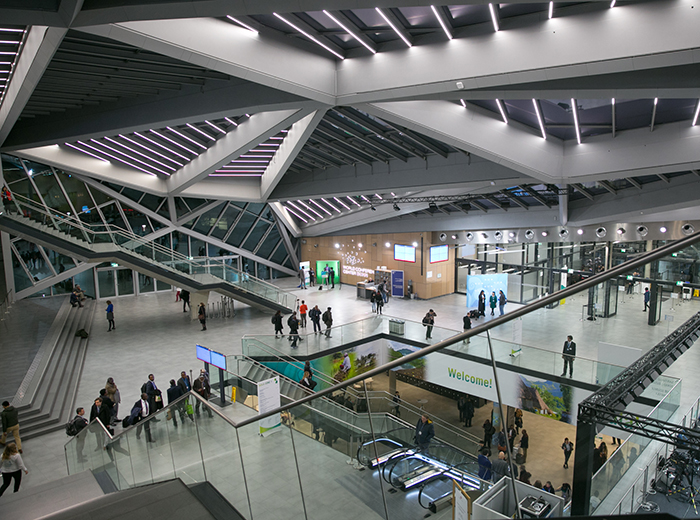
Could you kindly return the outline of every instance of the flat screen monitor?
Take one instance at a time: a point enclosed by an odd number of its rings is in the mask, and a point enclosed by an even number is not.
[[[448,261],[449,253],[449,246],[447,245],[432,246],[429,251],[430,260],[429,261],[431,264],[441,262]]]
[[[226,371],[226,357],[222,354],[211,350],[211,364]]]
[[[416,248],[412,246],[396,244],[394,246],[394,259],[398,261],[416,263]]]
[[[198,345],[196,347],[197,357],[198,359],[207,363],[212,363],[211,358],[211,352],[208,348]]]

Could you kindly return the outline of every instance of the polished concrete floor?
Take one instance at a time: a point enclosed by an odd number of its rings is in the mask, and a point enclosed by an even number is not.
[[[209,320],[207,331],[201,331],[198,323],[176,303],[174,293],[161,293],[135,297],[114,298],[116,330],[108,332],[104,311],[96,311],[85,365],[80,381],[78,400],[80,406],[89,407],[108,377],[114,377],[123,398],[121,416],[138,399],[139,389],[152,372],[160,388],[165,389],[170,379],[178,377],[181,370],[199,371],[200,365],[195,356],[195,345],[199,343],[226,354],[241,353],[241,337],[246,334],[269,334],[271,330],[270,315],[242,305],[237,306],[235,318]],[[674,316],[673,323],[663,322],[653,327],[646,325],[646,314],[642,312],[641,295],[627,296],[623,304],[621,295],[616,317],[591,322],[580,320],[584,296],[574,297],[555,309],[536,311],[523,319],[523,343],[558,352],[567,334],[574,335],[580,357],[596,358],[599,340],[648,350],[661,340],[666,334],[700,309],[698,301],[685,302],[661,313]],[[63,446],[68,439],[62,431],[24,443],[24,459],[31,472],[23,480],[23,488],[56,479],[67,474]],[[387,315],[418,321],[431,308],[437,312],[436,325],[459,330],[466,307],[464,295],[454,294],[428,301],[390,299],[384,310]],[[354,287],[344,286],[331,291],[303,290],[294,289],[292,279],[281,279],[279,285],[294,292],[311,306],[317,304],[321,309],[331,305],[337,325],[371,316],[371,305],[363,300],[357,300]],[[681,410],[687,410],[700,394],[700,381],[695,374],[700,358],[700,349],[695,347],[686,352],[665,374],[683,378]],[[527,464],[544,462],[562,470],[560,447],[563,431],[533,436]],[[512,327],[505,325],[493,331],[494,337],[512,340]],[[556,473],[551,478],[556,487],[569,475]],[[530,465],[534,478],[546,478],[535,473]],[[528,420],[525,428],[534,428]],[[507,310],[516,306],[508,303]],[[211,294],[211,301],[219,298]]]

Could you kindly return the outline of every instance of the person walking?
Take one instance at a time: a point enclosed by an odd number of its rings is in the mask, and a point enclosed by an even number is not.
[[[307,318],[308,306],[306,305],[304,300],[302,300],[299,308],[300,320],[300,325],[302,328],[306,328],[307,320]]]
[[[307,289],[306,284],[306,273],[304,269],[304,266],[301,266],[299,272],[300,283],[299,288],[303,289]]]
[[[649,303],[651,294],[649,290],[649,288],[645,288],[644,297],[644,307],[643,312],[646,312],[649,307]]]
[[[523,452],[523,456],[522,463],[526,463],[527,459],[527,453],[529,446],[529,436],[526,430],[524,429],[523,428],[520,443],[520,448]]]
[[[20,454],[23,453],[18,419],[18,410],[7,401],[2,402],[3,411],[0,412],[0,416],[2,427],[2,436],[0,439],[0,445],[5,445],[8,433],[12,433],[16,446]]]
[[[478,457],[478,477],[482,480],[486,481],[490,481],[492,474],[491,475],[492,464],[488,456],[489,452],[488,448],[483,447],[480,451]]]
[[[492,291],[492,293],[490,297],[489,298],[489,304],[491,311],[491,316],[495,316],[495,310],[497,303],[498,300],[494,291]]]
[[[204,302],[200,302],[198,310],[198,319],[200,323],[202,326],[202,331],[206,331],[207,330],[206,323],[206,310]]]
[[[434,324],[434,318],[438,315],[431,308],[426,314],[422,321],[423,324],[426,328],[426,339],[432,339],[432,336],[431,336]]]
[[[298,330],[299,326],[299,321],[296,316],[296,312],[293,312],[288,319],[287,323],[290,329],[289,333],[289,337],[291,341],[291,348],[297,348],[297,343],[299,339],[299,334]]]
[[[108,327],[108,332],[116,328],[114,320],[114,307],[111,301],[107,299],[106,318],[108,321],[109,329]]]
[[[190,299],[190,295],[189,291],[183,288],[180,293],[180,299],[182,300],[183,304],[183,312],[187,312],[187,308],[189,307],[191,311]]]
[[[427,415],[423,414],[419,419],[416,426],[415,439],[417,445],[420,452],[428,453],[429,444],[431,440],[435,435],[434,425]]]
[[[118,421],[118,411],[121,398],[119,390],[113,378],[109,377],[105,385],[106,395],[110,400],[113,404],[112,409],[112,421],[113,423]]]
[[[461,394],[458,399],[457,403],[457,407],[459,412],[459,421],[461,422],[465,421],[465,412],[466,404],[467,400],[465,395]]]
[[[376,299],[377,315],[381,315],[382,314],[382,310],[385,302],[382,296],[381,292],[377,291],[375,299]]]
[[[472,401],[471,397],[467,397],[465,408],[465,427],[472,427],[472,418],[473,420],[475,410],[473,401]]]
[[[136,437],[139,440],[143,429],[145,428],[147,442],[155,442],[151,434],[150,427],[152,421],[145,421],[150,414],[154,413],[154,411],[150,409],[149,402],[149,396],[145,392],[141,394],[141,399],[135,402],[130,417],[133,418],[132,424],[138,423]],[[144,425],[140,423],[144,421]]]
[[[0,495],[1,497],[14,479],[14,485],[13,492],[18,493],[21,482],[22,471],[28,475],[28,470],[24,464],[18,449],[15,443],[9,443],[5,448],[0,459],[0,471],[2,475],[3,484],[0,488]]]
[[[193,390],[202,397],[205,401],[209,400],[211,393],[211,388],[208,381],[204,375],[200,374],[199,378],[194,381]],[[203,405],[198,399],[195,407],[195,411],[197,416],[199,416],[200,403],[207,412],[210,419],[213,415],[211,411],[207,405]]]
[[[469,313],[467,313],[463,318],[463,331],[465,332],[471,329],[472,328],[472,324],[471,319],[469,315]],[[470,342],[470,338],[466,338],[463,340],[464,344],[469,344]]]
[[[372,307],[372,313],[376,313],[376,299],[377,291],[375,290],[370,293],[370,299],[369,297]]]
[[[333,323],[333,319],[331,310],[331,306],[326,309],[328,310],[323,313],[322,318],[324,323],[327,327],[325,333],[326,338],[331,339],[331,328]]]
[[[489,450],[491,445],[493,434],[495,433],[495,429],[489,419],[487,419],[482,426],[484,433],[483,446]]]
[[[283,329],[283,318],[281,312],[279,309],[271,319],[271,321],[275,328],[275,337],[278,338],[278,333],[280,334],[279,338],[284,338]]]
[[[486,300],[485,290],[482,290],[479,295],[478,298],[478,312],[480,316],[485,316]]]
[[[499,292],[498,300],[500,315],[502,316],[504,313],[504,307],[507,303],[507,299],[505,295],[501,289]]]
[[[567,438],[565,438],[563,443],[561,447],[564,453],[564,461],[563,468],[568,469],[568,462],[574,448],[574,444]]]
[[[567,370],[567,364],[569,371],[569,377],[572,377],[573,369],[573,365],[574,359],[576,355],[576,343],[572,341],[574,336],[568,335],[563,347],[563,353],[562,357],[564,361],[564,365],[563,372],[560,377],[565,377]]]
[[[314,334],[323,332],[322,331],[320,323],[321,317],[321,311],[316,304],[309,312],[309,317],[313,323],[314,329]]]
[[[168,405],[172,404],[176,400],[183,395],[180,387],[179,387],[174,379],[170,379],[170,386],[167,391]],[[180,403],[176,410],[174,406],[169,413],[171,414],[173,425],[176,429],[178,427],[176,415],[176,412],[179,412],[180,417],[183,424],[184,424],[184,411]]]

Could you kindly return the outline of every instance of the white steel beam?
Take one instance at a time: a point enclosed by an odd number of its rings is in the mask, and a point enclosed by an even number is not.
[[[277,218],[280,225],[284,225],[291,233],[295,237],[299,237],[303,235],[301,230],[292,217],[286,209],[281,203],[277,202],[270,202],[269,206]]]

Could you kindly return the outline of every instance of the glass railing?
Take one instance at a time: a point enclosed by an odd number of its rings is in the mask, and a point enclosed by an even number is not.
[[[415,343],[427,345],[433,342],[447,340],[462,331],[439,327],[434,327],[431,334],[432,340],[426,340],[426,328],[422,323],[402,319],[402,334],[391,333],[393,316],[382,315],[367,318],[346,324],[332,327],[329,340],[324,334],[307,333],[298,335],[300,339],[295,349],[285,337],[282,341],[271,335],[245,335],[242,339],[242,353],[248,357],[264,359],[276,355],[292,358],[310,356],[315,356],[325,351],[338,350],[354,342],[365,342],[378,335],[383,334],[400,343],[403,338]],[[503,364],[526,369],[552,376],[561,376],[563,362],[561,353],[495,338],[491,338],[496,361]],[[583,383],[603,385],[623,371],[624,367],[576,356],[574,363],[574,371],[572,380]],[[481,334],[470,338],[469,343],[459,343],[448,346],[443,350],[464,353],[491,362],[486,334]],[[275,350],[276,354],[270,353],[270,347]]]
[[[214,283],[224,280],[242,290],[275,302],[289,309],[293,308],[296,297],[263,280],[253,277],[249,273],[238,270],[225,264],[211,263],[207,260],[194,260],[174,250],[114,225],[90,224],[79,221],[75,216],[64,214],[54,210],[48,211],[41,204],[20,195],[15,195],[15,200],[21,209],[23,216],[37,223],[49,226],[70,236],[79,241],[91,244],[115,244],[123,250],[146,258],[150,261],[157,262],[174,271],[190,275],[201,284]]]
[[[608,458],[601,468],[594,474],[591,484],[591,497],[597,497],[597,500],[592,500],[590,513],[593,513],[628,470],[632,468],[635,462],[653,439],[634,433],[626,439]],[[647,397],[662,388],[673,385],[666,395],[656,406],[647,417],[668,422],[680,406],[681,381],[667,376],[660,376],[643,392],[642,396]],[[614,444],[607,449],[614,450]]]

